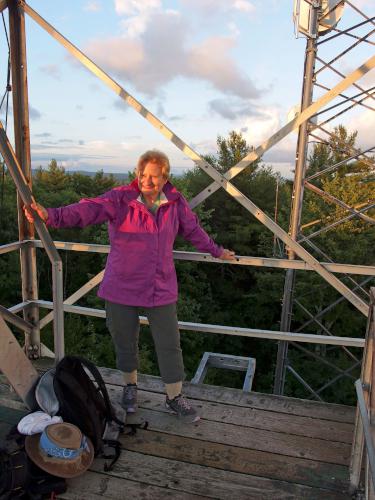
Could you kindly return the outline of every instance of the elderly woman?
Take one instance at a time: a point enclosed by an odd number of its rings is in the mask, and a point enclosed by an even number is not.
[[[104,276],[98,294],[106,302],[107,325],[114,341],[118,369],[124,373],[124,387],[122,397],[122,405],[129,414],[137,410],[137,375],[138,363],[139,307],[144,310],[149,322],[156,350],[161,377],[166,387],[166,408],[185,421],[192,422],[199,420],[197,412],[182,395],[182,382],[184,378],[184,369],[176,311],[177,293],[177,282],[173,259],[173,246],[176,236],[180,234],[200,251],[224,260],[234,260],[234,253],[216,244],[200,226],[197,217],[190,208],[186,200],[169,181],[170,166],[168,158],[164,153],[154,150],[143,153],[139,159],[136,171],[137,178],[128,185],[117,187],[95,198],[83,199],[78,203],[58,208],[45,208],[37,203],[30,206],[51,228],[78,227],[108,222],[111,249],[108,257]],[[29,221],[33,221],[33,211],[25,207],[25,214]]]

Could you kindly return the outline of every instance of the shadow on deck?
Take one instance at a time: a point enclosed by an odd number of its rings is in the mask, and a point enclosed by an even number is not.
[[[136,416],[129,418],[129,422],[147,420],[149,424],[148,430],[138,430],[135,436],[121,436],[123,451],[113,471],[109,473],[103,471],[103,459],[96,459],[91,469],[81,476],[68,481],[68,492],[58,498],[69,500],[88,499],[166,499],[222,498],[240,499],[348,499],[348,469],[356,408],[256,393],[245,394],[242,390],[186,383],[184,391],[201,413],[203,419],[197,424],[182,424],[164,408],[164,392],[161,380],[157,377],[142,375],[139,380],[139,409]],[[26,412],[4,385],[0,397],[0,430],[2,434]],[[103,367],[102,372],[112,400],[119,400],[122,390],[120,373]]]

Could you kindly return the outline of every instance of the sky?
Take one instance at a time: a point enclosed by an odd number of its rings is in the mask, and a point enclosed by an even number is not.
[[[241,132],[251,146],[257,147],[288,122],[291,110],[299,105],[302,86],[306,39],[303,35],[296,36],[293,21],[293,0],[65,0],[61,2],[46,0],[29,0],[29,5],[88,56],[199,154],[215,154],[217,136],[226,137],[232,129]],[[46,166],[53,157],[68,170],[79,170],[127,173],[134,168],[138,157],[146,150],[156,148],[166,152],[170,158],[173,173],[181,174],[195,164],[109,88],[80,64],[57,42],[30,18],[26,15],[27,58],[32,167]],[[364,148],[374,146],[375,114],[372,110],[357,107],[329,124],[331,128],[342,122],[351,130],[358,130],[358,145]],[[264,156],[263,162],[290,178],[294,163],[297,133],[291,133]],[[374,45],[361,43],[357,48],[338,60],[334,67],[347,75],[374,54]],[[356,41],[344,35],[319,46],[318,56],[328,61]],[[0,34],[0,95],[4,94],[6,86],[8,47],[3,28]],[[365,20],[357,11],[346,4],[338,26],[341,30]],[[353,4],[370,17],[374,15],[375,0],[352,0]],[[330,88],[341,80],[332,71],[326,70],[319,75],[319,81]],[[367,88],[375,85],[374,71],[357,83]],[[370,31],[369,24],[352,32],[361,37]],[[345,95],[355,95],[359,90],[351,87]],[[11,114],[7,131],[12,141]],[[319,89],[314,94],[314,100],[323,94]],[[4,104],[0,116],[4,124]],[[7,24],[7,11],[3,16]]]

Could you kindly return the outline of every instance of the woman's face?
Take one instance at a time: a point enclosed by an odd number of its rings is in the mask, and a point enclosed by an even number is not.
[[[155,196],[159,194],[167,181],[162,174],[162,167],[154,162],[149,162],[144,166],[143,171],[139,172],[138,177],[138,184],[140,190],[144,196]]]

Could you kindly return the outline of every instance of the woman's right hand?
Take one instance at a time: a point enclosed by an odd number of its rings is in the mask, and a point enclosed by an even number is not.
[[[23,208],[25,215],[29,223],[34,223],[35,218],[34,217],[34,211],[36,212],[43,221],[44,222],[46,222],[48,218],[48,213],[45,207],[35,202],[33,202],[28,206],[24,205]]]

